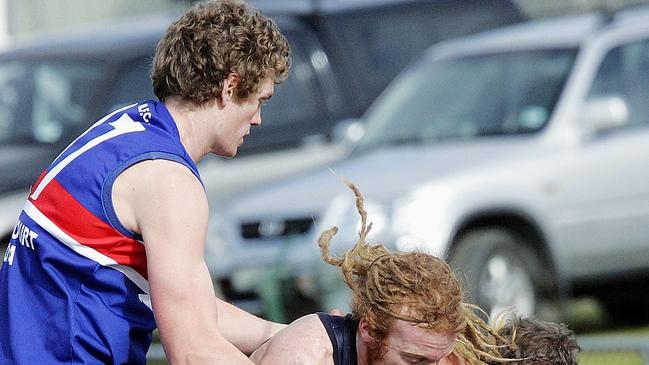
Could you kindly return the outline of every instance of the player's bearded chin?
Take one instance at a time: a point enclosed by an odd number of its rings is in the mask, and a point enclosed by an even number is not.
[[[367,349],[366,354],[366,363],[371,365],[376,364],[382,359],[386,351],[387,347],[387,340],[388,339],[384,338],[380,340],[372,339],[374,340],[366,344]]]

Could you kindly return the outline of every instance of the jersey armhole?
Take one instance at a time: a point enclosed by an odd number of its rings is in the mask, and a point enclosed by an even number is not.
[[[199,181],[204,188],[203,182],[197,172],[181,157],[175,154],[166,152],[149,152],[134,157],[123,163],[109,175],[107,177],[102,186],[101,193],[102,206],[108,220],[108,223],[121,233],[127,237],[142,241],[142,236],[139,234],[130,230],[123,226],[116,213],[112,200],[112,188],[116,179],[123,171],[137,163],[147,160],[151,160],[162,159],[176,162],[183,165],[188,168]]]
[[[333,349],[333,357],[334,365],[341,365],[339,361],[339,354],[338,341],[334,332],[333,327],[336,325],[332,322],[330,314],[319,312],[317,314],[325,329],[332,345]]]

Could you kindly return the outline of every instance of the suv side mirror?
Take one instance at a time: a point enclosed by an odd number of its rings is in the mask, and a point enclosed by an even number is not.
[[[365,129],[361,119],[350,118],[336,123],[332,130],[332,138],[334,143],[342,143],[350,145],[354,144],[365,134]]]
[[[621,126],[627,123],[629,118],[629,109],[626,101],[622,96],[616,95],[605,95],[592,98],[586,100],[582,110],[582,118],[586,123],[591,132],[595,132]]]

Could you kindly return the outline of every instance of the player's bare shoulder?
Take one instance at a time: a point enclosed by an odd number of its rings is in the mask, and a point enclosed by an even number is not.
[[[142,233],[140,225],[144,218],[150,217],[153,221],[168,222],[168,221],[154,215],[179,213],[186,214],[199,214],[207,220],[208,208],[205,193],[199,180],[187,167],[177,162],[161,159],[142,161],[127,168],[116,178],[112,188],[112,197],[114,208],[120,221],[126,228],[138,233]],[[176,217],[166,217],[173,221]]]
[[[333,365],[333,347],[325,329],[317,314],[311,314],[300,318],[278,333],[253,353],[250,359],[258,365],[285,364],[316,365]]]

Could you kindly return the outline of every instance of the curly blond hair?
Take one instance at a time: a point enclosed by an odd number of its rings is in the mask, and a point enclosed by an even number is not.
[[[365,242],[372,225],[367,223],[367,214],[363,206],[363,198],[356,186],[348,182],[347,184],[356,196],[356,206],[361,218],[361,228],[357,243],[341,257],[333,257],[330,252],[330,241],[337,232],[337,227],[333,227],[322,233],[318,241],[324,261],[341,269],[343,279],[353,293],[352,306],[352,314],[357,319],[363,318],[369,325],[370,333],[374,340],[380,342],[384,341],[394,321],[399,319],[420,324],[429,329],[441,332],[461,332],[465,326],[465,319],[461,303],[462,295],[460,285],[452,270],[443,260],[422,252],[391,252],[382,245],[370,245]]]
[[[178,96],[185,100],[200,104],[216,97],[221,93],[225,79],[232,73],[239,75],[239,81],[236,88],[236,95],[240,100],[257,91],[263,79],[271,75],[278,84],[286,79],[290,65],[289,44],[275,23],[255,9],[238,0],[213,0],[200,3],[192,7],[179,19],[170,25],[157,46],[154,58],[151,76],[155,95],[162,101],[171,96]]]
[[[500,349],[504,357],[522,359],[516,364],[525,365],[577,365],[577,354],[581,349],[572,330],[562,323],[547,322],[532,318],[522,318],[517,316],[498,329],[499,335],[510,339],[512,345]]]
[[[457,355],[468,365],[481,365],[504,364],[517,360],[514,358],[507,358],[501,355],[501,352],[511,347],[511,340],[501,335],[498,330],[488,324],[486,318],[487,314],[474,304],[463,303],[463,313],[466,320],[467,324],[463,332],[458,335],[453,351]]]
[[[467,320],[467,325],[464,331],[459,335],[453,351],[462,358],[467,365],[488,365],[505,364],[528,365],[577,365],[577,353],[581,350],[574,334],[565,324],[544,321],[534,318],[524,318],[514,313],[506,312],[495,318],[495,325],[489,325],[476,313],[481,313],[486,316],[477,306],[465,304],[465,316]]]

